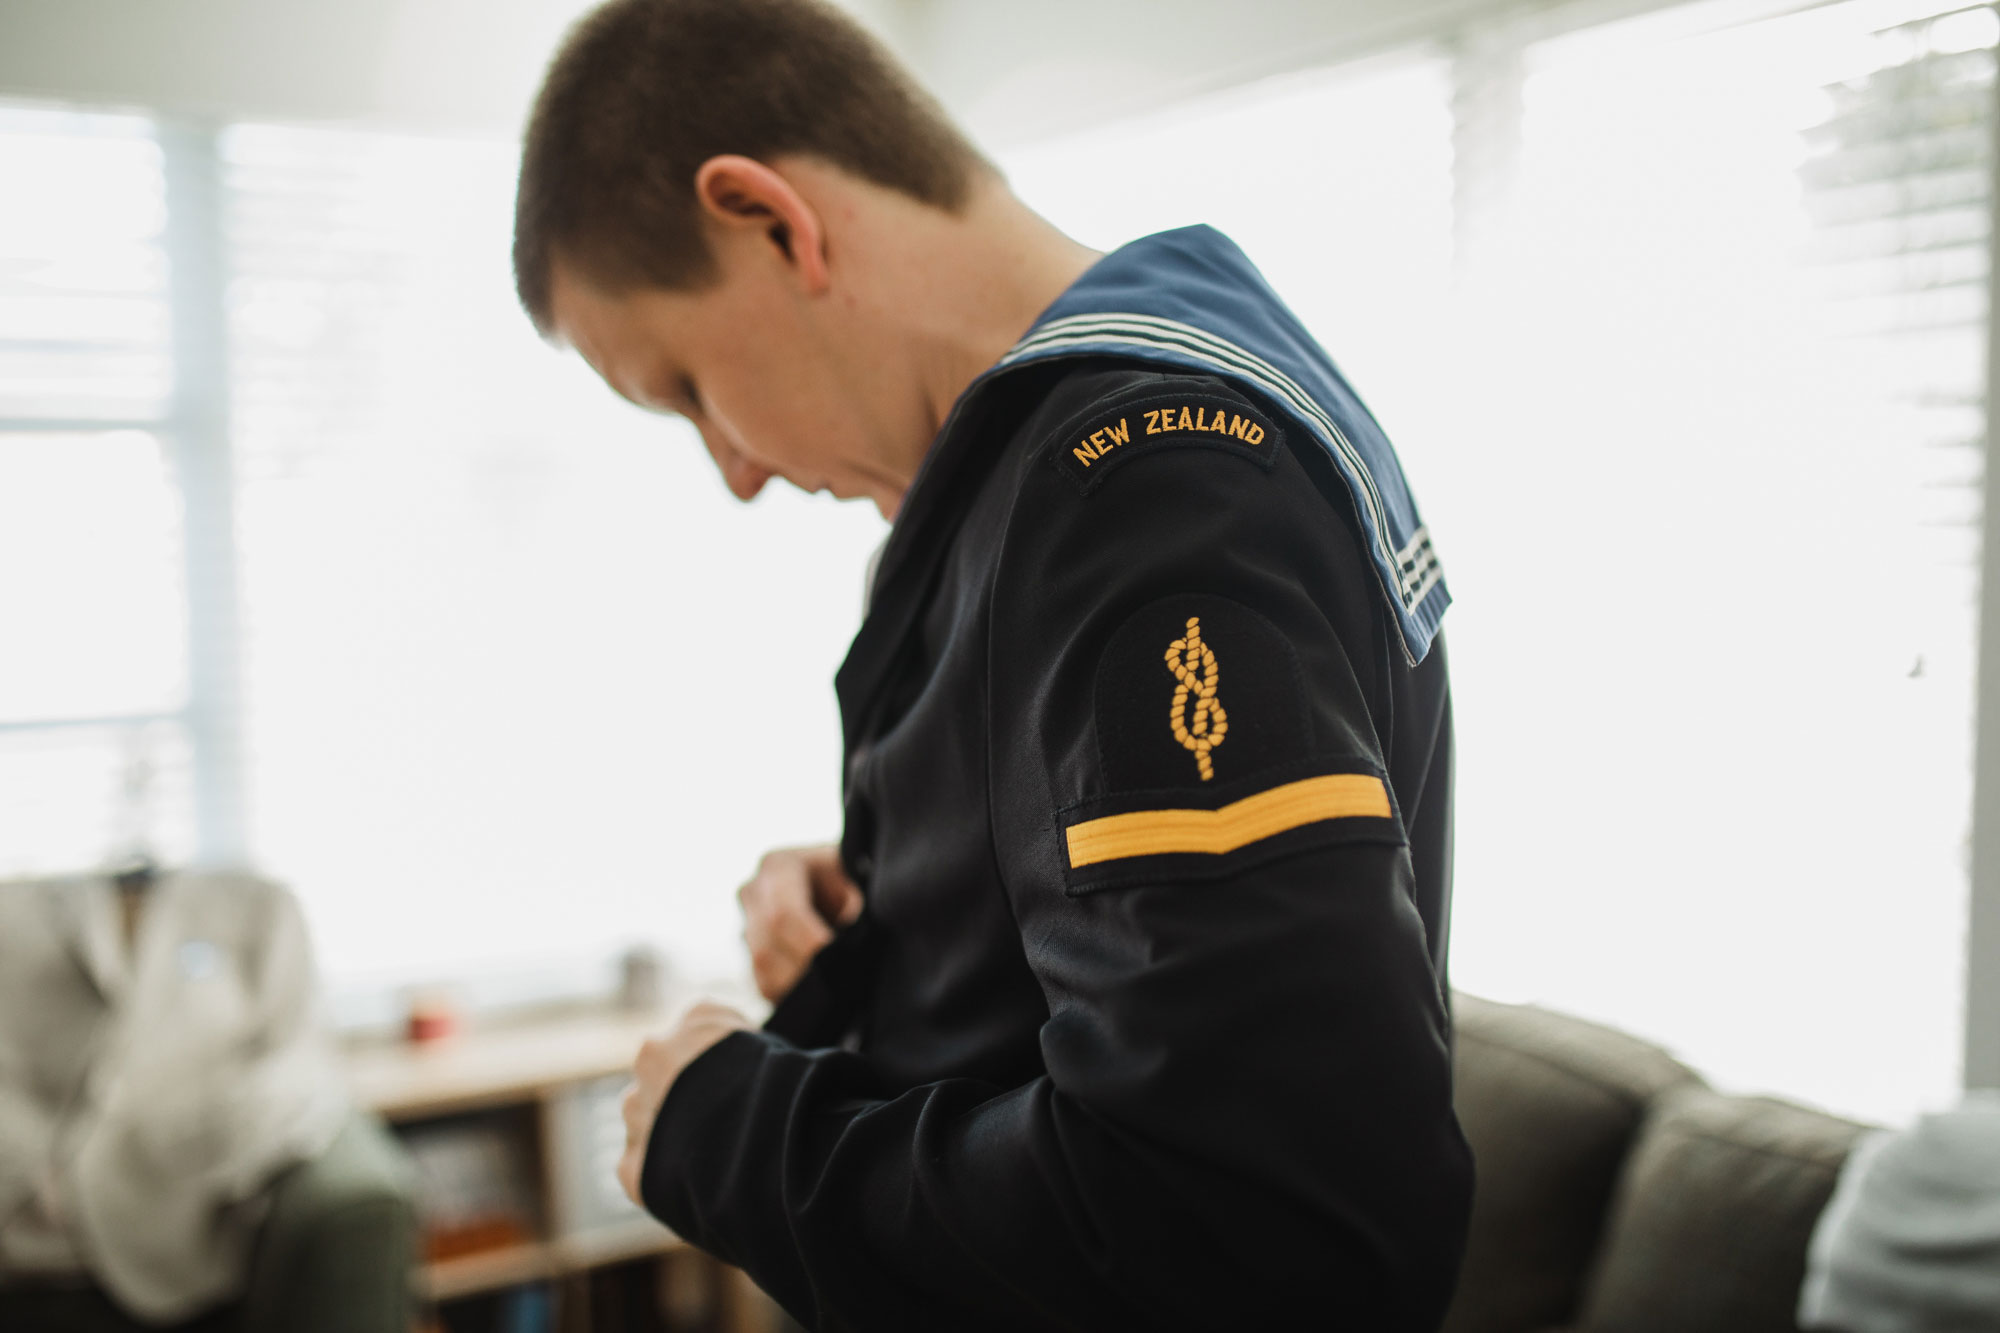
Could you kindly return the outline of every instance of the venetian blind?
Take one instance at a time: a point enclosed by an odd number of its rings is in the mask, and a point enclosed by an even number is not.
[[[143,118],[18,107],[0,107],[0,172],[10,203],[0,210],[0,644],[0,876],[91,868],[142,848],[180,860],[194,851],[192,761],[187,727],[186,624],[180,514],[173,454],[173,379],[163,163],[152,125]]]
[[[1447,372],[1462,400],[1450,466],[1426,492],[1454,581],[1462,760],[1455,968],[1467,988],[1582,1011],[1663,1040],[1715,1079],[1890,1120],[1950,1098],[1956,1086],[1970,795],[1993,19],[1990,9],[1855,0],[1740,22],[1745,6],[1696,5],[1617,25],[1520,42],[1509,61],[1479,54],[1466,74],[1498,81],[1510,132],[1491,145],[1495,187],[1477,205]]]

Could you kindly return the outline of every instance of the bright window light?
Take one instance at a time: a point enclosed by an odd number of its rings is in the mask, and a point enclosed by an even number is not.
[[[805,497],[779,483],[747,509],[728,496],[692,429],[620,403],[573,354],[541,344],[514,299],[510,262],[514,145],[244,126],[226,137],[233,273],[230,304],[254,854],[302,893],[335,986],[358,992],[425,978],[556,972],[646,941],[695,974],[743,970],[734,892],[767,847],[838,836],[839,729],[830,681],[858,622],[864,560],[884,529],[872,508]]]
[[[1098,246],[1197,220],[1234,234],[1347,371],[1400,448],[1459,599],[1447,623],[1460,736],[1453,981],[1472,992],[1577,1011],[1663,1041],[1715,1080],[1892,1120],[1956,1090],[1968,826],[1992,39],[1992,13],[1866,0],[1730,27],[1741,7],[1705,5],[1529,46],[1513,69],[1415,60],[1297,77],[1021,151],[1007,162],[1032,203]]]

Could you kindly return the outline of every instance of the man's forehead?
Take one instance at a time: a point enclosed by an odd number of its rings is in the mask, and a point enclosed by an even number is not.
[[[618,323],[620,316],[619,303],[595,284],[577,274],[568,266],[559,261],[551,264],[549,276],[549,309],[551,332],[554,339],[575,349],[591,360],[593,350]]]
[[[556,341],[574,348],[615,390],[630,398],[638,394],[646,367],[668,353],[667,338],[658,320],[648,320],[646,306],[630,294],[614,294],[559,264],[552,266],[550,292],[551,333]]]

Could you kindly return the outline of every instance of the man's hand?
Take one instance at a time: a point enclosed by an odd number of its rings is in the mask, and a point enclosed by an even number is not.
[[[748,948],[758,990],[774,1004],[792,989],[815,954],[832,939],[834,928],[851,924],[861,913],[864,899],[858,886],[843,872],[836,845],[777,849],[764,855],[754,876],[737,890],[745,920],[743,937]]]
[[[693,1060],[731,1032],[753,1027],[746,1017],[730,1007],[711,1001],[699,1001],[684,1012],[675,1027],[664,1035],[644,1042],[635,1061],[635,1082],[626,1092],[621,1106],[627,1131],[627,1144],[617,1169],[619,1182],[632,1201],[643,1204],[638,1191],[646,1150],[657,1117],[675,1079]]]

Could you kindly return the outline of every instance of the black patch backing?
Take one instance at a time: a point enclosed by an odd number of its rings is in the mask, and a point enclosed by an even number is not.
[[[1140,396],[1123,403],[1096,407],[1066,424],[1049,447],[1048,459],[1087,495],[1105,476],[1128,460],[1167,447],[1202,447],[1236,454],[1269,471],[1283,445],[1282,431],[1269,415],[1246,405],[1241,399],[1210,392],[1169,390]]]
[[[1099,659],[1093,699],[1101,794],[1053,813],[1067,891],[1073,895],[1121,885],[1206,879],[1309,847],[1346,842],[1403,843],[1406,839],[1399,817],[1345,816],[1303,824],[1223,853],[1168,853],[1128,856],[1071,868],[1066,840],[1070,827],[1106,816],[1156,810],[1214,810],[1292,781],[1332,773],[1383,774],[1363,761],[1324,753],[1316,740],[1298,656],[1282,632],[1266,618],[1235,600],[1206,592],[1162,597],[1135,610],[1111,635]],[[1220,720],[1212,709],[1204,726],[1194,718],[1203,687],[1222,705]]]
[[[1311,723],[1296,655],[1282,633],[1261,615],[1230,599],[1205,593],[1165,597],[1140,608],[1112,635],[1098,663],[1094,707],[1104,792],[1170,789],[1201,789],[1314,752]],[[1188,620],[1198,620],[1200,645],[1214,658],[1217,697],[1227,726],[1219,743],[1202,748],[1196,735],[1198,701],[1190,694],[1176,710],[1174,697],[1181,682],[1165,658],[1170,643],[1188,643]],[[1201,751],[1205,749],[1210,777],[1202,778]],[[1175,720],[1188,737],[1176,735]]]

